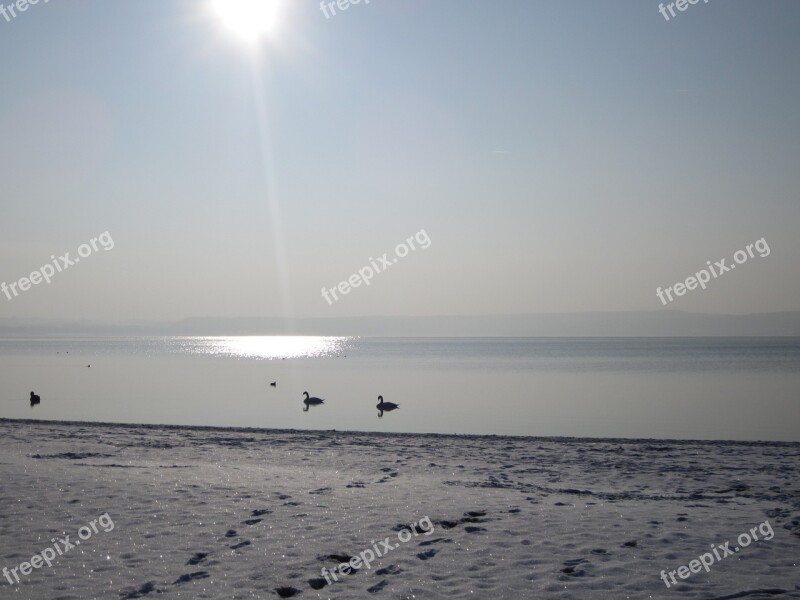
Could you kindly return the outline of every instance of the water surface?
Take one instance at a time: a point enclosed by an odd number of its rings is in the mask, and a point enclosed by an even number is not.
[[[800,338],[362,338],[253,336],[249,337],[163,337],[0,340],[0,417],[252,427],[554,436],[767,440],[800,441]],[[378,394],[402,407],[380,419],[375,406]],[[327,399],[324,405],[303,413],[303,391]],[[42,404],[31,409],[26,398],[33,389],[42,397]]]

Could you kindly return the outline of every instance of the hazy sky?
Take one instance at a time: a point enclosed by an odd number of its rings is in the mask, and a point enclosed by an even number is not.
[[[12,282],[108,230],[115,244],[11,300],[0,294],[0,317],[55,317],[115,320],[224,316],[446,315],[662,309],[654,288],[670,285],[764,237],[771,251],[668,305],[670,309],[724,313],[800,310],[800,74],[799,1],[702,0],[667,22],[653,0],[557,1],[370,0],[327,19],[316,1],[286,1],[274,31],[256,48],[231,34],[203,0],[50,0],[0,25],[0,282]],[[423,228],[432,241],[330,306],[320,294]]]

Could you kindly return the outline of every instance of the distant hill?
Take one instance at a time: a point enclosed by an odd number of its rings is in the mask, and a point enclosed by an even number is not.
[[[67,321],[10,318],[0,319],[0,337],[183,335],[346,335],[400,337],[526,336],[569,337],[651,337],[692,336],[706,337],[723,336],[800,336],[800,311],[741,315],[717,315],[664,310],[659,311],[532,314],[497,316],[360,317],[342,318],[307,318],[290,321],[282,318],[192,318],[174,322],[149,322],[107,323],[88,321]]]

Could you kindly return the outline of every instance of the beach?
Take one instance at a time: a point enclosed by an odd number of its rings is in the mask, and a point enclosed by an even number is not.
[[[0,1],[0,328],[0,600],[365,600],[800,600],[800,235],[800,110],[800,1],[537,2],[216,0],[161,2]]]
[[[138,598],[541,598],[800,598],[800,485],[797,481],[800,443],[501,437],[217,428],[0,420],[0,506],[1,566],[10,570],[70,537],[71,549],[15,581],[1,580],[0,597],[33,599]],[[692,560],[717,553],[709,567],[689,572]],[[342,563],[354,557],[368,558],[369,567],[356,559],[357,570],[342,574]],[[329,573],[339,567],[337,581]]]

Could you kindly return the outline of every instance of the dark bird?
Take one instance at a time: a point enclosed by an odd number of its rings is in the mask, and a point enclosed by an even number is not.
[[[40,397],[37,395],[32,391],[30,393],[30,406],[32,407],[36,405],[40,404]]]
[[[379,402],[375,407],[380,411],[379,418],[383,416],[383,411],[390,412],[399,408],[399,405],[391,402],[384,402],[382,396],[378,396]]]
[[[276,385],[276,382],[271,382],[270,385],[272,387],[276,387],[277,383]]]
[[[315,406],[324,403],[324,399],[319,398],[315,397],[309,397],[308,391],[304,392],[305,398],[303,401],[305,405],[304,411],[308,411],[310,406]]]

